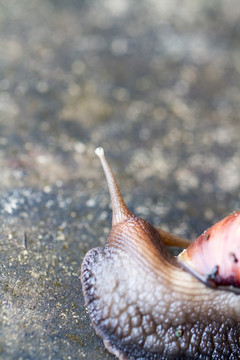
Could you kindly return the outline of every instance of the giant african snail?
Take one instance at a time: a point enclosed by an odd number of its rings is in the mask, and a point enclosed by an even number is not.
[[[106,348],[120,359],[147,359],[151,360],[166,359],[240,359],[240,298],[237,294],[240,281],[240,213],[235,213],[224,219],[205,232],[176,258],[167,251],[165,244],[184,246],[189,245],[188,241],[157,229],[144,220],[133,215],[127,208],[123,200],[113,173],[106,159],[102,148],[97,148],[96,153],[100,159],[107,179],[113,208],[112,228],[105,247],[92,249],[86,254],[82,266],[82,282],[85,301],[93,325],[98,335],[102,338]]]

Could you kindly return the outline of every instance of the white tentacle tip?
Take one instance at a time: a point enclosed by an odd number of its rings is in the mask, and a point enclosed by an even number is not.
[[[95,154],[99,157],[103,157],[104,155],[104,149],[101,147],[97,147],[95,150]]]

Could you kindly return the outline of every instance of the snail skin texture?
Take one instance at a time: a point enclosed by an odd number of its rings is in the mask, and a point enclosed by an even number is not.
[[[100,159],[106,176],[111,197],[113,211],[112,226],[106,246],[90,250],[84,258],[81,277],[85,302],[92,323],[96,332],[102,339],[107,349],[119,359],[143,360],[192,359],[240,359],[240,298],[238,294],[240,273],[240,213],[235,213],[224,219],[205,232],[193,243],[177,257],[172,256],[166,249],[166,245],[174,245],[184,247],[189,246],[189,241],[167,233],[154,227],[144,220],[133,215],[126,207],[111,169],[106,159],[102,148],[97,148],[96,153]]]

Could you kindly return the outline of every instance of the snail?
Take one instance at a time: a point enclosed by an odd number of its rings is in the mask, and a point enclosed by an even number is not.
[[[156,228],[144,220],[132,214],[128,209],[123,199],[113,173],[106,159],[102,148],[97,148],[95,152],[99,157],[107,179],[112,205],[112,226],[106,246],[93,249],[87,253],[82,263],[81,274],[82,287],[86,305],[95,331],[103,340],[105,347],[119,359],[139,360],[196,359],[240,359],[240,298],[239,294],[240,278],[240,212],[232,214],[204,232],[194,243]],[[170,245],[178,246],[186,249],[176,257],[170,254],[166,248]]]

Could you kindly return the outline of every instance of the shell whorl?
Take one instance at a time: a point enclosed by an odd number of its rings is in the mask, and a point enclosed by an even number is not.
[[[214,286],[221,287],[225,287],[229,290],[238,293],[240,292],[240,210],[226,217],[205,231],[185,250],[178,257],[179,261],[196,276],[207,283]]]

